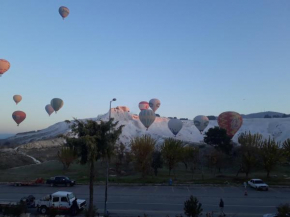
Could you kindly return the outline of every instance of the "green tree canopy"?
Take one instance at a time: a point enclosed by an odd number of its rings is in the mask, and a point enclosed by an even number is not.
[[[226,154],[230,154],[231,150],[232,150],[233,146],[231,143],[231,137],[227,135],[227,134],[226,130],[219,127],[213,127],[215,128],[211,128],[205,133],[204,142],[215,147],[216,149],[221,151],[225,153]]]

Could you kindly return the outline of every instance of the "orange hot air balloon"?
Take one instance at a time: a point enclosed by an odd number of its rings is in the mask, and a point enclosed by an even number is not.
[[[10,63],[6,60],[2,59],[0,59],[0,77],[7,71],[8,71],[10,67]]]
[[[226,130],[229,137],[230,135],[231,139],[240,128],[242,126],[243,120],[242,116],[238,113],[230,111],[229,112],[225,112],[221,113],[218,117],[218,123],[219,127],[220,127]]]
[[[17,124],[18,127],[20,123],[25,120],[26,116],[25,112],[21,111],[15,111],[14,113],[13,111],[12,117]]]
[[[22,96],[20,95],[14,95],[13,98],[14,102],[15,100],[16,105],[22,100]]]

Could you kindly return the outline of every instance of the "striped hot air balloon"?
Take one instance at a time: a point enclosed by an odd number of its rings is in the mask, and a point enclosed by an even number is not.
[[[154,112],[155,111],[149,110],[142,110],[139,114],[139,118],[142,123],[146,128],[148,131],[148,129],[152,124],[155,120],[156,116]]]
[[[243,120],[242,116],[238,113],[237,112],[227,111],[229,112],[224,112],[219,115],[218,118],[218,123],[219,127],[220,127],[226,130],[229,137],[230,135],[231,139],[240,128],[242,126]]]
[[[25,120],[26,116],[25,112],[21,111],[15,111],[14,113],[13,111],[12,117],[17,124],[18,127],[20,123]]]
[[[170,130],[174,135],[175,136],[177,135],[182,128],[183,126],[183,124],[181,120],[174,118],[175,119],[171,119],[168,123],[168,127]]]
[[[145,101],[141,101],[139,104],[139,109],[142,110],[147,110],[149,107],[149,103]]]
[[[64,19],[68,16],[70,12],[68,8],[64,6],[61,6],[59,9],[59,13],[62,17]]]

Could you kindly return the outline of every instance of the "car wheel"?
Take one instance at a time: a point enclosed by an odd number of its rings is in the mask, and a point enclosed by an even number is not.
[[[66,183],[65,186],[68,187],[68,183]]]
[[[46,214],[47,210],[48,209],[44,206],[42,206],[42,208],[41,206],[39,210],[41,214]]]

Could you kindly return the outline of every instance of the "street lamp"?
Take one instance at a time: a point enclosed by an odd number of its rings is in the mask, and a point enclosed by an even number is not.
[[[104,216],[108,215],[107,214],[107,195],[108,183],[109,169],[109,165],[108,156],[106,156],[107,163],[106,178],[105,194],[105,198],[104,211]],[[110,102],[109,118],[109,122],[111,118],[111,103],[114,101],[116,101],[116,98],[113,98]]]

